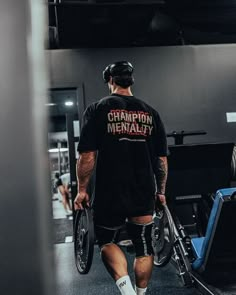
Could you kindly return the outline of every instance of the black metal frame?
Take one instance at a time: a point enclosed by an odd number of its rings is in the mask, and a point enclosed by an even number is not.
[[[71,189],[72,203],[73,203],[77,193],[77,185],[76,166],[76,160],[75,141],[76,143],[79,139],[79,137],[74,137],[74,128],[73,123],[76,115],[72,113],[67,113],[66,116],[66,121],[68,136],[69,157],[70,170],[71,184]],[[74,209],[74,206],[72,205],[73,207]]]

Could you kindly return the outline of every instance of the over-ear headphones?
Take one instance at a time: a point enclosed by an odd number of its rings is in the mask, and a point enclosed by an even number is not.
[[[124,61],[121,61],[114,63],[107,66],[103,72],[103,78],[105,83],[108,83],[110,79],[110,77],[125,75],[129,75],[131,76],[134,70],[134,68],[130,62]]]

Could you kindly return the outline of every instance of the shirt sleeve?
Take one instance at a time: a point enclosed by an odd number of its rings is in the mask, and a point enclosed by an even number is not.
[[[79,153],[98,150],[97,149],[97,136],[96,127],[95,104],[88,106],[83,115],[83,124],[79,141],[78,147],[77,149]]]
[[[169,156],[168,155],[169,153],[168,152],[167,139],[164,125],[158,113],[156,111],[155,118],[156,129],[155,138],[155,148],[156,156],[161,157]]]

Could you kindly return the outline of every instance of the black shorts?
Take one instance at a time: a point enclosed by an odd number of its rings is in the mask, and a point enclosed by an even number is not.
[[[94,225],[97,226],[102,226],[108,228],[120,228],[125,225],[126,220],[132,217],[136,217],[149,215],[153,215],[154,211],[154,207],[153,209],[149,209],[137,211],[132,213],[132,214],[123,213],[125,212],[120,213],[107,211],[98,211],[94,210]]]
[[[136,258],[153,255],[152,238],[153,223],[152,221],[146,224],[137,224],[130,222],[126,222],[126,230],[128,234],[129,239],[131,239],[134,246],[135,251],[136,255]],[[95,225],[95,231],[98,244],[101,249],[106,245],[113,244],[117,244],[119,240],[120,230],[121,232],[122,227],[116,227],[110,228],[102,226]]]
[[[108,240],[112,241],[116,243],[119,236],[120,231],[125,225],[127,220],[132,217],[144,216],[149,215],[153,215],[153,210],[146,210],[138,212],[136,212],[131,215],[120,213],[107,211],[98,211],[98,213],[95,209],[94,214],[94,220],[95,232],[98,242],[99,246],[103,245]]]

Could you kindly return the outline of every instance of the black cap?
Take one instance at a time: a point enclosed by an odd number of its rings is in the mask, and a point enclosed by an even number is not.
[[[118,61],[118,62],[108,65],[103,72],[103,78],[106,84],[107,83],[108,83],[111,76],[113,77],[116,76],[128,75],[131,76],[134,70],[134,69],[131,63],[127,61]]]

